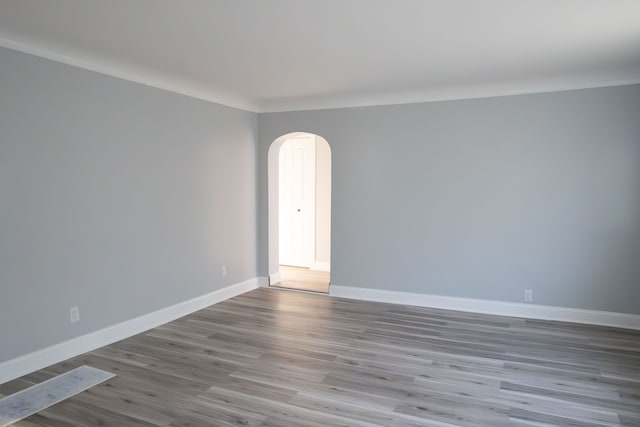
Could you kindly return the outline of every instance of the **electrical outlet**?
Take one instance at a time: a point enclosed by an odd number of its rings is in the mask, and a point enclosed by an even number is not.
[[[226,265],[222,265],[221,268],[221,276],[224,277],[227,275],[227,269]]]
[[[79,307],[75,306],[77,307],[74,307],[70,308],[69,312],[70,318],[70,322],[73,323],[77,322],[80,320]]]
[[[527,302],[532,302],[533,300],[533,290],[531,289],[525,289],[524,292],[524,301]]]

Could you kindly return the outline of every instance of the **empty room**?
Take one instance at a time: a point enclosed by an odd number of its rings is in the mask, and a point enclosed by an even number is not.
[[[551,427],[640,427],[640,0],[0,0],[0,426],[146,426]]]

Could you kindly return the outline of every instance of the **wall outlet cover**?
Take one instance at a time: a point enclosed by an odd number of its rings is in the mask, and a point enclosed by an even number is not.
[[[533,300],[533,290],[531,289],[525,289],[524,292],[524,301],[527,302],[532,302]]]
[[[79,311],[79,307],[75,306],[77,307],[74,307],[70,308],[69,312],[70,318],[70,322],[73,323],[78,322],[80,319]]]

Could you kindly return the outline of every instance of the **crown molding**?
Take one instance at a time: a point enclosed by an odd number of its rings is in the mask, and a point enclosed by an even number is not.
[[[75,55],[61,53],[59,50],[38,46],[36,44],[20,42],[0,36],[0,46],[12,50],[82,69],[148,86],[197,99],[233,108],[256,113],[259,112],[256,104],[244,99],[216,94],[211,91],[198,89],[184,82],[160,77],[152,77],[143,72],[124,71],[126,67],[115,64],[108,64],[98,61],[93,61],[79,58]]]
[[[150,72],[126,70],[126,66],[82,59],[76,55],[61,53],[59,49],[50,48],[34,43],[22,42],[0,35],[0,46],[12,50],[113,77],[225,106],[255,113],[271,113],[364,107],[386,106],[464,100],[549,93],[640,84],[640,78],[623,80],[596,82],[565,82],[552,85],[541,85],[529,84],[517,90],[505,84],[442,88],[410,91],[399,93],[382,93],[353,96],[349,95],[325,96],[315,96],[306,98],[278,99],[259,101],[219,94],[207,89],[195,87],[186,82],[160,76],[154,76]]]
[[[276,100],[260,103],[259,113],[272,113],[319,110],[386,106],[416,104],[493,98],[500,97],[531,95],[550,93],[556,93],[581,90],[625,86],[640,84],[640,78],[624,80],[608,81],[593,83],[587,83],[560,84],[545,86],[533,86],[517,90],[504,86],[497,85],[491,86],[478,85],[473,87],[424,90],[418,90],[410,92],[383,94],[361,95],[357,97],[344,96],[322,97],[316,97],[307,99],[285,100]]]

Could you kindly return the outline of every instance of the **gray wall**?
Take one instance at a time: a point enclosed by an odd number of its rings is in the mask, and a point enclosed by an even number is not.
[[[640,314],[640,85],[543,94],[406,105],[262,114],[260,120],[259,185],[259,273],[267,275],[267,149],[274,139],[289,132],[302,131],[319,134],[330,143],[332,155],[332,284],[504,301],[523,302],[523,288],[534,289],[534,303]]]
[[[536,303],[640,314],[640,129],[640,86],[633,86],[475,100],[257,115],[116,79],[0,48],[0,344],[0,362],[257,276],[267,274],[267,149],[276,137],[296,130],[319,134],[330,142],[332,159],[332,284],[521,302],[523,288],[533,288]],[[71,325],[67,314],[70,306],[80,306],[81,321]],[[228,277],[220,277],[220,264],[228,265]],[[256,152],[259,120],[260,144]]]
[[[0,48],[0,362],[230,285],[256,276],[256,167],[257,115],[174,94]],[[69,324],[69,307],[80,306],[81,322]],[[220,264],[227,264],[228,276],[220,277]]]
[[[316,167],[315,188],[316,192],[315,233],[315,262],[330,263],[331,258],[330,251],[331,205],[331,152],[328,143],[322,138],[316,137]]]

